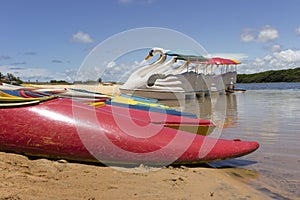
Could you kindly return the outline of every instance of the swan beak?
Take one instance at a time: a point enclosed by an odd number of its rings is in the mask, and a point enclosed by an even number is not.
[[[147,60],[151,58],[152,57],[149,53],[145,58],[145,60]]]

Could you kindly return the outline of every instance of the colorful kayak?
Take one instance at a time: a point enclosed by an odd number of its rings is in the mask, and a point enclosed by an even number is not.
[[[45,93],[39,94],[41,93],[36,93],[29,91],[21,89],[17,90],[13,90],[1,89],[1,91],[0,96],[4,96],[5,98],[5,96],[15,98],[37,98],[47,96],[51,96],[51,94]]]
[[[115,106],[122,107],[139,110],[143,110],[149,112],[153,112],[166,114],[179,116],[183,116],[193,118],[197,118],[197,115],[190,113],[186,112],[178,111],[165,105],[158,103],[158,99],[152,99],[135,96],[127,95],[120,95],[122,96],[117,96],[113,97],[105,102],[106,104]]]
[[[197,115],[193,114],[193,113],[177,111],[177,110],[170,108],[166,108],[153,106],[137,104],[134,105],[125,103],[110,101],[109,100],[105,101],[106,104],[115,106],[127,108],[139,110],[143,110],[149,112],[153,112],[167,114],[179,116],[183,116],[193,118],[197,118]]]
[[[99,109],[109,112],[116,112],[120,114],[130,118],[135,121],[140,121],[141,119],[150,123],[159,124],[172,128],[202,135],[208,135],[212,132],[215,127],[214,124],[207,120],[204,120],[193,118],[181,116],[166,114],[154,112],[150,112],[142,110],[133,109],[116,106],[106,105],[103,101],[94,100],[97,102],[91,102],[87,101],[86,103],[92,106],[99,107]],[[11,104],[3,104],[2,107],[10,107],[17,104],[13,102],[20,101],[39,100],[43,97],[44,98],[50,95],[46,93],[37,93],[24,90],[1,90],[2,93],[5,93],[6,99],[10,99]],[[136,104],[143,105],[149,102],[152,106],[163,107],[163,104],[158,104],[157,100],[153,99],[147,99],[139,97],[131,96],[123,96],[121,97],[115,97],[118,99]]]
[[[139,121],[141,120],[149,122],[147,123],[159,124],[163,125],[163,126],[185,131],[202,135],[209,135],[213,131],[215,127],[213,123],[207,120],[203,120],[199,119],[173,115],[154,112],[149,112],[147,111],[128,108],[117,106],[106,105],[105,102],[98,100],[92,102],[88,101],[86,103],[84,100],[80,101],[89,105],[97,107],[102,110],[108,112],[115,112],[120,115],[130,118],[134,121]],[[42,95],[28,91],[20,90],[1,90],[7,94],[5,97],[0,97],[0,103],[4,98],[6,103],[0,105],[0,107],[9,107],[19,105],[24,105],[27,103],[17,104],[16,102],[40,101],[46,99],[53,97],[54,96],[46,96],[47,94]],[[16,96],[10,96],[14,94]],[[6,102],[12,102],[9,104]]]
[[[10,96],[15,96],[27,98],[34,97],[39,97],[43,96],[56,95],[61,97],[72,98],[87,99],[91,100],[96,99],[104,99],[102,100],[110,99],[110,96],[95,92],[91,92],[86,90],[69,88],[70,89],[64,88],[40,88],[28,87],[16,86],[10,85],[12,86],[1,86],[0,89],[1,90],[0,95],[3,96],[5,95],[9,97]]]
[[[132,164],[136,165],[143,164],[151,165],[180,164],[186,164],[197,163],[221,160],[238,157],[248,154],[256,150],[260,146],[257,142],[217,139],[168,128],[158,124],[147,123],[141,120],[138,125],[134,125],[128,117],[114,113],[104,111],[82,103],[63,98],[57,98],[51,100],[45,101],[36,105],[27,105],[16,107],[4,108],[0,108],[0,150],[50,158],[92,162],[100,162],[106,164]]]
[[[63,93],[58,94],[58,96],[62,97],[73,98],[78,98],[95,99],[109,99],[111,98],[107,95],[101,94],[102,93],[91,92],[86,90],[82,90],[69,88],[70,89],[65,89],[67,90]]]
[[[56,98],[55,96],[47,96],[35,98],[31,98],[15,97],[6,97],[0,96],[0,102],[10,102],[12,103],[17,102],[21,102],[36,101],[36,100],[40,101],[44,101],[49,99]]]

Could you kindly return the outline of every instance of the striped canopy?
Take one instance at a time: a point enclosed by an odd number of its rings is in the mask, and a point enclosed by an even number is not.
[[[187,50],[178,50],[174,51],[167,51],[165,54],[169,56],[175,56],[177,59],[182,60],[188,61],[191,62],[204,62],[208,61],[208,59],[193,51]]]

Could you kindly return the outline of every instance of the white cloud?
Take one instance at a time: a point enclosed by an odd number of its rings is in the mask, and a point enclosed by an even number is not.
[[[241,34],[241,41],[246,42],[250,42],[255,41],[255,36],[252,30],[253,29],[249,29],[247,28],[246,30],[245,28]]]
[[[73,34],[71,40],[72,42],[81,43],[92,43],[94,42],[94,38],[93,40],[90,35],[81,31],[76,32],[78,33]]]
[[[241,36],[241,40],[244,42],[248,42],[255,41],[255,37],[249,33],[245,34],[242,34]]]
[[[107,64],[107,68],[111,68],[115,66],[117,64],[113,61],[112,61]]]
[[[263,42],[263,43],[272,41],[278,38],[279,37],[279,33],[278,30],[268,25],[265,26],[261,28],[262,29],[256,30],[251,28],[247,28],[242,31],[240,38],[241,36],[241,41],[246,42]]]
[[[299,35],[300,35],[300,25],[296,30],[296,34]]]
[[[271,45],[270,50],[273,52],[280,52],[281,50],[281,45],[277,44],[276,44],[272,46]]]
[[[65,80],[69,82],[74,82],[76,79],[78,70],[76,69],[66,69],[64,72],[59,74],[59,77],[64,77],[58,80]]]
[[[61,80],[65,80],[69,82],[73,82],[77,76],[77,69],[66,69],[65,71],[61,72],[55,71],[55,72],[48,70],[50,69],[42,68],[31,68],[19,67],[8,65],[0,65],[0,71],[3,75],[4,74],[10,73],[17,77],[20,77],[21,80],[26,81],[30,80],[31,81],[36,81],[36,80],[40,81]]]
[[[262,42],[267,42],[272,41],[278,38],[279,36],[278,30],[272,27],[267,25],[268,26],[263,27],[260,31],[258,35],[257,41]]]
[[[279,52],[275,52],[274,55],[275,58],[279,61],[287,63],[300,63],[300,50],[295,50],[290,49],[283,51]]]
[[[0,68],[1,73],[5,74],[10,73],[16,76],[16,77],[20,77],[20,79],[24,81],[31,80],[31,81],[40,80],[52,79],[53,77],[53,71],[52,73],[46,69],[44,68],[23,68],[12,66],[4,65],[3,64]]]
[[[143,61],[138,61],[134,60],[136,61],[126,62],[127,63],[121,62],[115,62],[113,61],[106,64],[105,63],[106,67],[102,75],[103,82],[104,81],[113,81],[122,82],[126,81],[129,76],[135,71],[139,68],[140,68],[146,65],[149,62],[142,60]]]
[[[270,70],[277,70],[293,68],[300,67],[300,50],[296,50],[288,49],[286,50],[278,51],[260,58],[257,58],[253,60],[249,60],[245,62],[239,66],[239,73],[255,73]]]

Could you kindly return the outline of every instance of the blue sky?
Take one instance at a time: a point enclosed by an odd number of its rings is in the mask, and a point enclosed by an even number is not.
[[[106,39],[113,35],[133,28],[150,27],[160,27],[172,29],[183,33],[191,37],[201,44],[210,54],[237,59],[243,63],[239,67],[239,73],[251,73],[273,69],[280,69],[300,67],[300,1],[296,0],[277,1],[269,0],[205,0],[188,0],[184,1],[174,0],[76,0],[72,1],[62,0],[41,1],[37,0],[0,0],[0,72],[5,73],[12,73],[24,80],[40,80],[63,79],[71,81],[84,59],[92,48]]]

